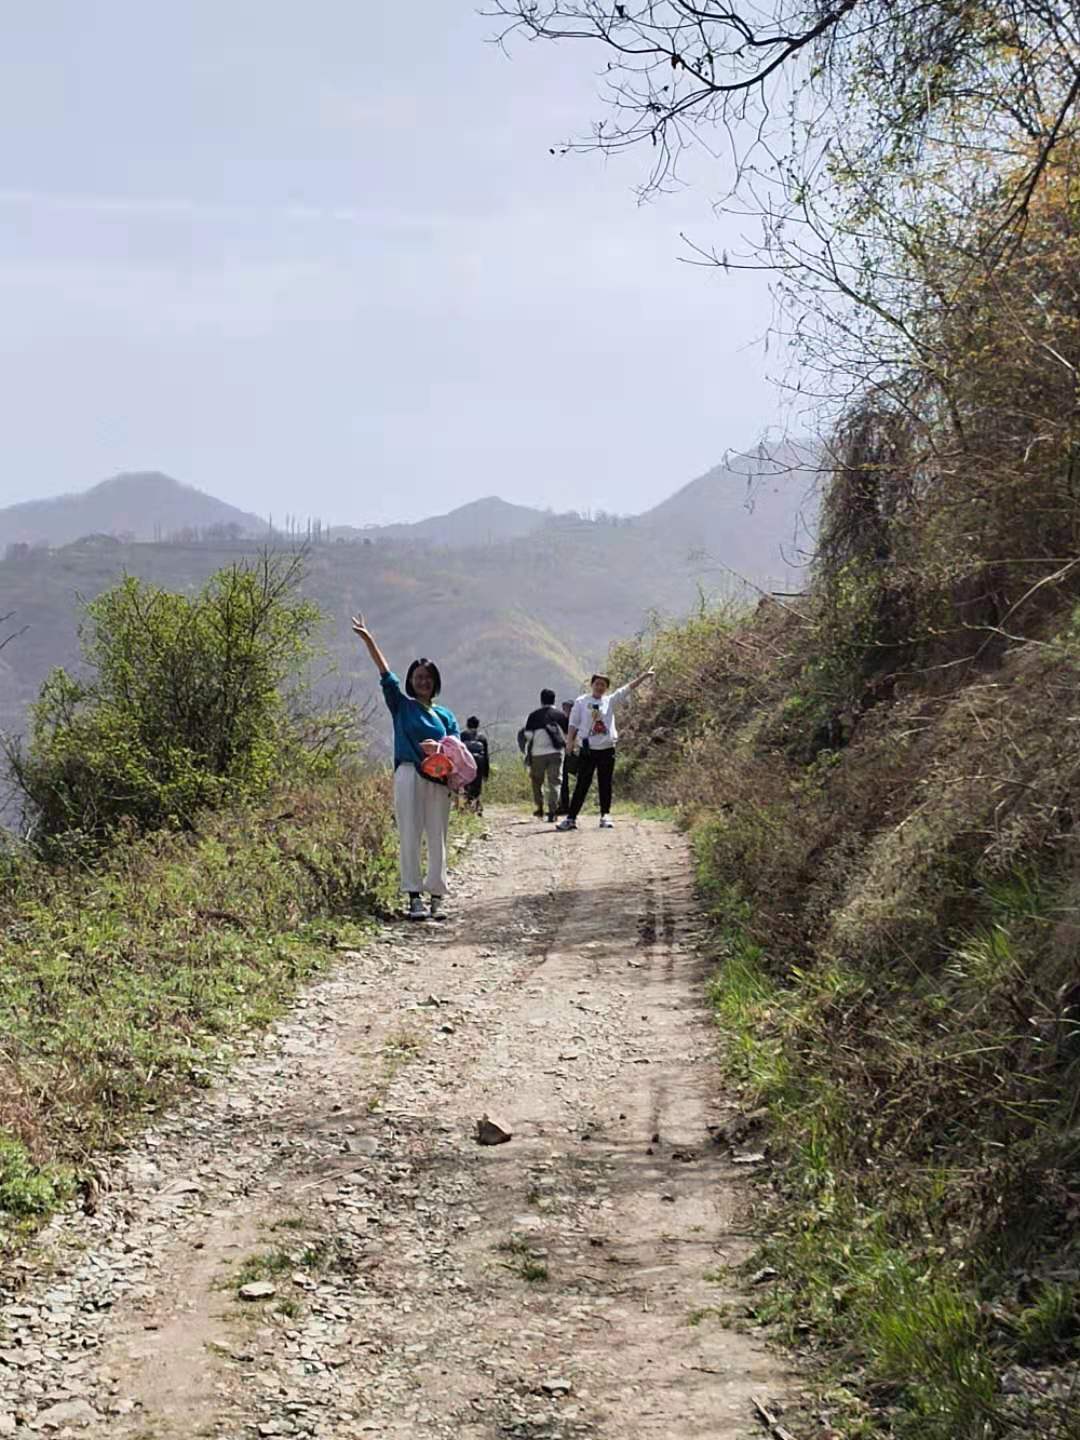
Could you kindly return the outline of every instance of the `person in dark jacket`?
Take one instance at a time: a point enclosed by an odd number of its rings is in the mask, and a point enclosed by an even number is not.
[[[566,746],[567,719],[555,705],[555,691],[545,688],[540,695],[541,706],[529,714],[523,728],[525,760],[530,772],[536,817],[555,822],[562,769],[563,756]]]
[[[490,760],[489,743],[487,737],[480,732],[480,719],[476,716],[470,716],[460,738],[472,755],[477,765],[476,778],[465,787],[463,793],[467,802],[474,810],[477,815],[483,815],[482,788],[490,773]]]

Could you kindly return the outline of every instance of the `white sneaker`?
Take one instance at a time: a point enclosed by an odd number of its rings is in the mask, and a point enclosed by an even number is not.
[[[600,816],[599,824],[599,828],[606,829],[610,829],[614,828],[613,822],[609,814],[604,814]]]
[[[555,831],[565,832],[577,829],[576,820],[568,816],[555,825]]]

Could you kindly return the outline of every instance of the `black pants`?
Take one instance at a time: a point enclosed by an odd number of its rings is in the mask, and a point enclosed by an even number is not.
[[[576,783],[568,814],[571,818],[576,819],[584,804],[591,786],[594,771],[597,777],[601,814],[610,813],[612,799],[613,777],[616,753],[614,746],[600,750],[584,749],[580,752],[579,766]]]

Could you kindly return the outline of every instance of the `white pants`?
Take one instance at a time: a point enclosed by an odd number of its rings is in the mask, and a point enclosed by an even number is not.
[[[424,890],[433,895],[445,895],[447,887],[447,836],[451,803],[449,788],[423,779],[412,764],[400,764],[394,773],[394,809],[399,834],[401,887],[404,893],[417,893]],[[427,836],[428,861],[427,880],[421,884],[421,835]]]

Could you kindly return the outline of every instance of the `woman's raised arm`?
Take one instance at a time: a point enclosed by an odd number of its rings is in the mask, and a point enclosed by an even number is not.
[[[378,644],[365,623],[363,614],[352,617],[352,628],[364,643],[372,660],[381,675],[389,673],[390,667]]]

